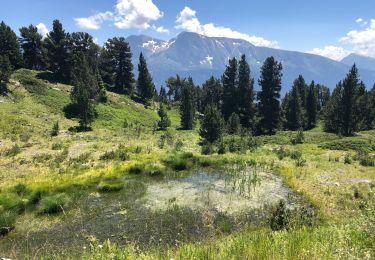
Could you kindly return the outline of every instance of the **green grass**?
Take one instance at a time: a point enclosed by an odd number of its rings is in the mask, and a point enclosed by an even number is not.
[[[114,201],[121,207],[117,210],[131,221],[137,218],[150,225],[149,233],[157,239],[163,236],[169,243],[156,242],[157,248],[136,243],[126,246],[122,243],[99,241],[92,238],[91,243],[83,253],[85,259],[107,259],[111,257],[119,259],[342,259],[371,259],[375,257],[375,192],[374,157],[375,131],[364,131],[352,137],[340,137],[330,133],[324,133],[320,125],[312,130],[304,132],[304,144],[291,145],[296,132],[282,131],[273,136],[246,137],[225,135],[223,144],[227,153],[218,155],[216,146],[210,155],[201,155],[200,138],[198,133],[199,125],[192,131],[177,130],[180,124],[178,107],[173,106],[167,111],[173,125],[166,131],[155,131],[154,125],[158,120],[156,103],[147,108],[126,97],[108,92],[108,103],[97,106],[98,117],[91,132],[80,133],[70,132],[69,128],[77,125],[76,119],[66,119],[62,110],[70,101],[69,93],[71,86],[42,80],[36,71],[20,70],[13,75],[9,88],[14,99],[0,97],[0,139],[0,226],[8,225],[16,227],[8,236],[0,238],[0,251],[15,259],[26,257],[33,258],[47,257],[67,259],[79,258],[61,243],[61,252],[45,249],[40,251],[29,249],[30,255],[22,255],[28,247],[15,247],[12,238],[22,238],[31,232],[42,232],[77,219],[89,203],[94,203],[93,213],[101,212],[103,205]],[[175,242],[180,226],[186,232],[198,222],[183,216],[197,217],[194,212],[179,209],[163,212],[133,211],[139,208],[138,200],[147,192],[147,182],[160,180],[157,176],[165,177],[182,175],[197,167],[217,168],[245,162],[251,167],[266,168],[282,177],[284,184],[314,207],[318,222],[312,227],[295,227],[273,232],[267,225],[259,227],[243,225],[243,229],[232,233],[230,222],[223,219],[217,222],[218,232],[210,235],[208,239],[195,240],[191,233],[181,233],[184,239]],[[54,138],[50,136],[52,125],[59,121],[60,134]],[[138,226],[140,233],[145,227]]]
[[[42,214],[56,214],[62,212],[64,212],[67,208],[71,200],[70,199],[67,195],[63,193],[59,193],[54,195],[42,197],[39,207],[39,213]]]

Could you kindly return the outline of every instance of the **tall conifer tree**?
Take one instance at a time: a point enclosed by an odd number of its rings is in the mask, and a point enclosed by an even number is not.
[[[156,92],[155,86],[152,80],[151,74],[150,74],[148,70],[146,61],[142,53],[141,53],[139,58],[139,62],[138,69],[139,73],[137,83],[137,87],[138,93],[143,102],[148,102],[155,96]]]
[[[267,134],[272,134],[276,131],[279,126],[280,120],[280,93],[281,89],[282,69],[282,64],[277,62],[273,57],[268,57],[265,61],[261,69],[261,76],[258,82],[261,87],[261,91],[258,93],[258,108],[260,120],[259,124],[260,132]]]

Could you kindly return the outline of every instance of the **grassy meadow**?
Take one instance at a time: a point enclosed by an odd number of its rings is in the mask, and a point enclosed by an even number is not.
[[[147,108],[127,97],[108,92],[108,102],[97,107],[98,116],[90,132],[75,132],[74,128],[78,122],[65,116],[64,107],[69,104],[70,86],[50,81],[49,74],[22,69],[13,73],[9,87],[12,96],[0,98],[0,258],[29,259],[191,259],[375,259],[375,131],[361,132],[350,138],[323,132],[321,125],[304,133],[304,142],[293,144],[298,132],[282,131],[273,136],[225,136],[226,152],[222,154],[201,155],[199,124],[191,131],[179,130],[179,112],[177,107],[170,106],[167,111],[173,125],[166,131],[159,131],[156,124],[159,119],[157,114],[158,104],[154,103]],[[217,171],[245,163],[253,167],[259,167],[280,177],[284,185],[300,198],[313,211],[288,214],[291,223],[280,230],[274,230],[270,227],[268,214],[260,222],[217,214],[213,216],[192,209],[171,204],[163,211],[155,211],[142,207],[140,203],[146,195],[149,184],[164,178],[178,178],[197,170]],[[59,123],[59,134],[51,137],[53,125]]]

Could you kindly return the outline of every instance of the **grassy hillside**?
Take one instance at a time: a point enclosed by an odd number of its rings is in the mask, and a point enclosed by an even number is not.
[[[124,96],[108,93],[108,103],[97,106],[98,117],[91,132],[79,132],[69,131],[79,122],[65,117],[63,109],[69,102],[70,86],[49,81],[50,74],[20,69],[12,77],[10,85],[11,97],[0,97],[0,226],[15,227],[9,234],[0,237],[0,257],[19,258],[25,257],[36,258],[44,257],[69,258],[83,257],[87,259],[127,258],[162,259],[307,259],[314,258],[339,259],[356,258],[371,259],[375,257],[375,168],[374,163],[375,141],[375,131],[362,132],[353,137],[345,138],[323,132],[320,126],[304,133],[305,139],[302,144],[293,145],[291,141],[298,134],[294,132],[280,132],[274,136],[225,136],[228,152],[224,154],[200,155],[198,128],[190,132],[178,130],[180,114],[174,106],[167,111],[173,123],[168,132],[156,131],[157,103],[147,108]],[[147,192],[148,183],[157,178],[188,174],[192,169],[215,170],[244,162],[268,170],[282,177],[284,184],[315,210],[312,216],[305,214],[305,222],[280,231],[272,231],[267,223],[256,225],[246,222],[238,222],[240,229],[231,228],[232,224],[216,219],[210,225],[200,219],[207,218],[185,208],[172,207],[162,212],[140,211],[137,203],[142,200]],[[86,245],[83,251],[82,242],[73,235],[77,229],[85,231]],[[50,133],[55,122],[59,122],[60,131],[58,136],[52,138]],[[120,227],[126,229],[126,234],[120,234]]]

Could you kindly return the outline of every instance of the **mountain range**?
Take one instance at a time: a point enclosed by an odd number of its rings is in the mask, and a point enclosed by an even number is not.
[[[257,80],[260,74],[260,68],[265,59],[270,56],[274,56],[276,60],[280,61],[283,66],[283,83],[282,94],[291,88],[293,81],[301,74],[308,83],[313,80],[317,83],[323,84],[333,89],[338,82],[343,79],[353,64],[356,63],[359,69],[361,80],[363,80],[368,88],[372,87],[375,82],[375,59],[363,56],[352,54],[340,61],[335,61],[328,58],[317,55],[299,52],[256,46],[245,40],[219,37],[208,37],[196,33],[186,32],[182,32],[177,36],[167,41],[153,38],[145,35],[129,36],[127,39],[133,53],[133,60],[134,64],[138,64],[138,57],[141,51],[145,56],[151,73],[157,88],[165,84],[165,80],[169,77],[178,74],[184,77],[192,76],[196,84],[201,84],[211,76],[220,77],[222,74],[229,59],[233,57],[239,58],[244,53],[251,67],[251,75]],[[255,87],[259,90],[259,85]]]

